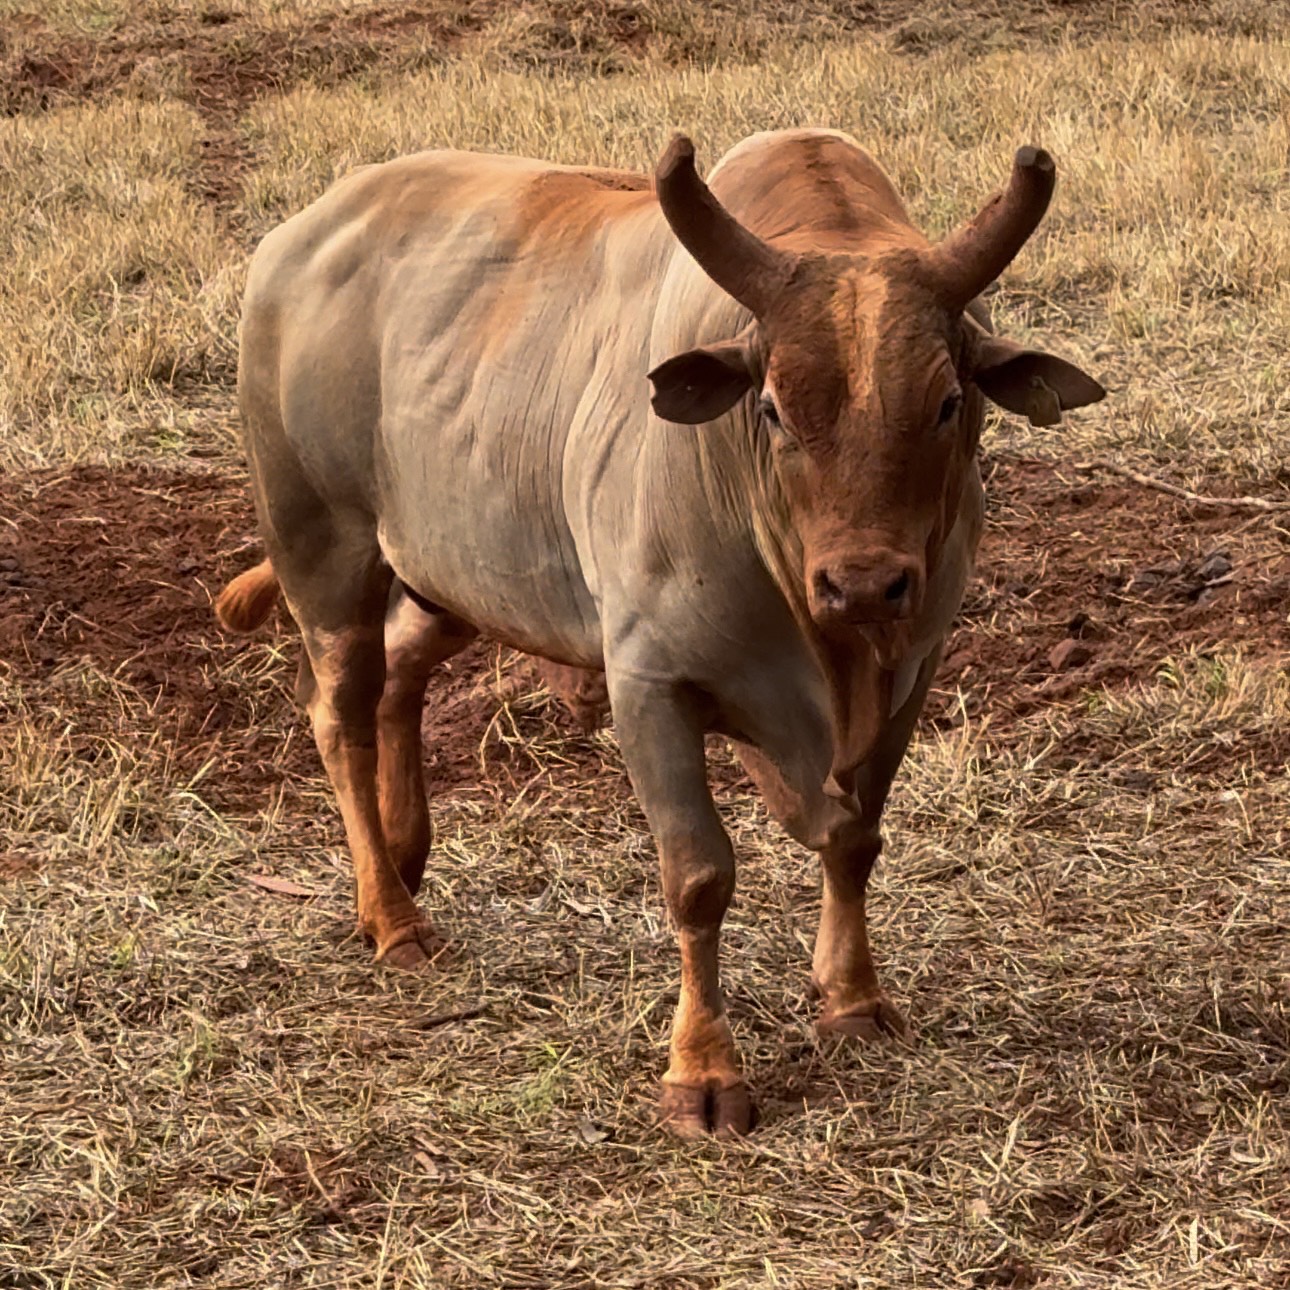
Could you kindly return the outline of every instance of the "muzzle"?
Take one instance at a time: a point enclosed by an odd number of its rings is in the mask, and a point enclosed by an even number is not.
[[[845,560],[821,560],[808,573],[808,605],[813,618],[821,628],[832,631],[897,623],[914,618],[921,609],[925,586],[925,568],[922,560],[887,548],[876,548]]]

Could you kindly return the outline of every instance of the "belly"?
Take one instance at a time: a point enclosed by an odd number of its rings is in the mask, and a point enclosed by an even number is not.
[[[487,635],[516,648],[563,663],[587,667],[603,666],[599,611],[584,578],[575,543],[562,510],[559,470],[541,436],[516,426],[507,438],[508,461],[502,465],[479,442],[481,435],[444,428],[420,435],[392,466],[380,510],[378,532],[382,553],[398,577],[420,596],[458,615]]]
[[[469,536],[440,533],[403,537],[383,531],[380,539],[384,556],[397,576],[419,596],[469,622],[486,635],[515,648],[563,664],[591,668],[603,668],[602,641],[597,611],[576,571],[533,551],[533,560],[522,568],[508,567],[501,562],[513,552],[500,551]]]

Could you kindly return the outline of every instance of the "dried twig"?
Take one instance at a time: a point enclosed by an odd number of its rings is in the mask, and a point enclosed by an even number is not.
[[[1074,468],[1085,473],[1101,470],[1126,478],[1143,486],[1152,488],[1190,502],[1217,507],[1253,509],[1265,512],[1280,512],[1290,510],[1290,500],[1282,501],[1252,496],[1222,497],[1200,494],[1103,458],[1090,461],[1075,464]]]

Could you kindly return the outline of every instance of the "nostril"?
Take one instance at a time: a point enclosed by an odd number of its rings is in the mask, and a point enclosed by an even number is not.
[[[842,590],[831,578],[826,570],[818,570],[814,577],[815,589],[817,598],[822,604],[834,609],[842,607],[845,601],[845,596]]]
[[[901,576],[890,584],[884,593],[887,601],[895,603],[905,597],[910,588],[910,578],[908,572],[903,572]]]

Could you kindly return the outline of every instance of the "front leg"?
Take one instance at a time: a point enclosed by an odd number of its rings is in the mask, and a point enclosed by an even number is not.
[[[820,923],[813,963],[813,984],[823,1003],[818,1029],[823,1033],[842,1033],[869,1039],[881,1033],[904,1033],[904,1020],[880,987],[869,948],[865,902],[867,882],[882,845],[878,825],[880,803],[865,817],[858,801],[845,804],[827,796],[820,787],[828,762],[821,763],[809,788],[802,787],[802,776],[790,780],[774,759],[755,746],[740,744],[739,758],[759,788],[770,812],[796,841],[820,854],[824,880]]]
[[[751,1126],[752,1106],[725,1011],[719,978],[719,942],[721,925],[734,889],[734,857],[707,784],[702,697],[681,683],[610,674],[609,682],[615,720],[626,766],[659,848],[664,894],[676,927],[681,959],[680,995],[672,1029],[669,1066],[662,1079],[661,1112],[665,1126],[683,1137],[697,1137],[711,1131],[720,1136],[746,1133]]]
[[[820,922],[813,960],[813,982],[822,1002],[817,1028],[821,1034],[841,1034],[865,1041],[885,1035],[904,1036],[907,1028],[903,1017],[880,987],[871,955],[867,932],[866,891],[868,879],[882,845],[877,825],[857,820],[835,832],[822,852],[823,890]]]
[[[817,1028],[823,1033],[838,1033],[867,1041],[885,1035],[905,1036],[907,1029],[904,1018],[881,989],[869,949],[865,889],[881,848],[880,821],[893,779],[901,763],[942,653],[938,647],[923,663],[907,700],[886,724],[869,758],[858,772],[855,792],[857,815],[831,829],[820,852],[824,878],[820,925],[813,960],[813,980],[822,1002]]]

